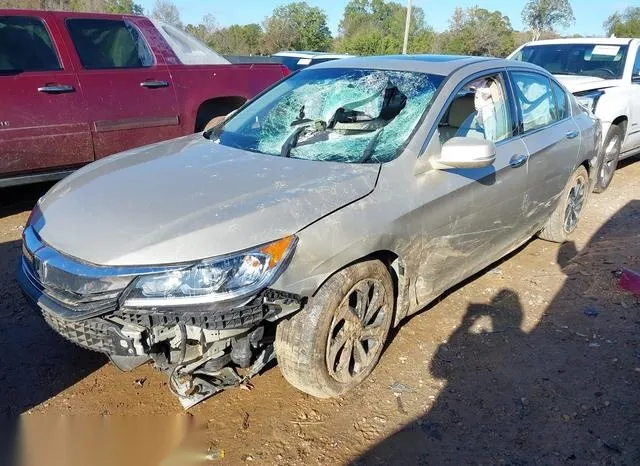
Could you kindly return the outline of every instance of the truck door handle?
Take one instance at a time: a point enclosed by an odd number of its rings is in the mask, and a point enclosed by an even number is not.
[[[75,90],[73,86],[67,85],[51,84],[47,84],[47,85],[40,87],[36,90],[40,91],[38,92],[55,94],[63,93],[74,92]]]
[[[516,168],[521,166],[525,164],[526,163],[528,159],[528,155],[524,154],[516,154],[510,159],[509,164],[512,168]]]
[[[170,84],[166,81],[160,80],[147,80],[140,83],[141,88],[142,87],[151,88],[157,88],[168,87],[169,85]]]
[[[566,133],[566,138],[568,139],[572,139],[577,137],[579,133],[577,130],[573,130]]]

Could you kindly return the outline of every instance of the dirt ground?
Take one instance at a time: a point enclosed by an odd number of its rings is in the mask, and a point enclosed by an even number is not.
[[[397,331],[371,377],[364,384],[342,398],[322,400],[309,397],[288,385],[274,364],[254,380],[253,391],[229,390],[193,408],[189,418],[168,389],[164,377],[147,365],[131,373],[121,373],[103,356],[74,347],[52,332],[37,313],[27,305],[14,280],[20,249],[20,233],[32,205],[48,186],[8,189],[0,193],[0,416],[22,415],[24,421],[46,414],[139,415],[126,421],[131,425],[151,418],[155,427],[170,423],[178,434],[172,441],[156,436],[146,443],[134,430],[126,441],[147,452],[146,461],[153,464],[181,438],[179,424],[191,418],[199,428],[189,433],[183,457],[170,464],[202,464],[203,454],[213,454],[212,464],[553,464],[640,465],[640,300],[618,289],[615,271],[624,266],[640,270],[640,162],[637,158],[624,161],[607,193],[591,196],[574,240],[561,246],[535,239],[498,264],[456,288],[404,324]],[[31,450],[53,454],[33,440],[27,442]]]

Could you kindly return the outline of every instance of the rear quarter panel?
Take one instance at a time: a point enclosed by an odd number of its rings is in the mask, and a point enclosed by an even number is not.
[[[188,65],[176,64],[169,67],[180,110],[181,119],[185,133],[194,131],[197,111],[202,102],[219,97],[241,97],[248,100],[284,76],[283,69],[278,64],[216,65]]]
[[[600,120],[586,112],[572,99],[573,118],[580,132],[581,138],[580,148],[578,156],[578,160],[576,160],[576,166],[583,164],[588,161],[590,182],[592,189],[595,184],[597,171],[604,153],[601,148],[603,135],[602,134],[602,124]]]

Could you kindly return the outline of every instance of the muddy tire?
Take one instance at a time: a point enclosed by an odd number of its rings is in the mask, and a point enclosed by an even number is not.
[[[598,170],[596,183],[594,188],[594,192],[601,193],[605,191],[611,182],[616,170],[621,150],[623,135],[622,129],[617,125],[612,125],[609,130],[605,139],[602,149],[604,153],[601,167]]]
[[[217,116],[212,118],[205,126],[203,131],[206,131],[225,121],[226,116],[224,115],[220,116]]]
[[[376,365],[382,352],[393,319],[394,301],[393,283],[386,267],[376,259],[355,264],[338,272],[327,281],[301,311],[288,320],[282,322],[277,326],[275,347],[280,370],[289,383],[300,390],[316,397],[325,398],[341,395],[361,383],[371,372]]]
[[[539,237],[549,241],[561,243],[567,240],[568,236],[576,229],[588,197],[589,180],[587,171],[583,166],[579,166],[574,172],[567,183],[557,206],[542,230],[538,234]]]

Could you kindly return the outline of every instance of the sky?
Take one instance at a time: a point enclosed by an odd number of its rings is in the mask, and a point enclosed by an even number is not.
[[[205,14],[213,14],[219,26],[228,26],[232,24],[262,23],[265,17],[269,16],[276,7],[291,2],[284,0],[173,0],[178,7],[183,23],[197,24]],[[455,7],[468,8],[476,5],[489,10],[499,10],[510,19],[512,26],[516,29],[524,29],[521,19],[521,11],[526,1],[522,0],[412,0],[412,4],[424,9],[427,23],[438,32],[445,30]],[[576,21],[573,26],[560,32],[565,34],[600,35],[604,34],[602,25],[609,15],[617,10],[621,10],[628,6],[640,6],[640,0],[571,0]],[[321,7],[328,16],[329,25],[334,35],[338,32],[338,27],[345,6],[349,0],[306,0],[309,5]],[[152,11],[155,0],[135,0],[144,7],[146,15]],[[407,0],[395,0],[403,4]]]

